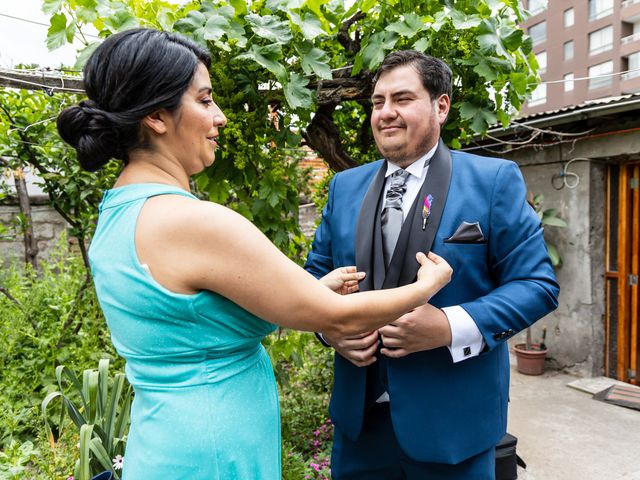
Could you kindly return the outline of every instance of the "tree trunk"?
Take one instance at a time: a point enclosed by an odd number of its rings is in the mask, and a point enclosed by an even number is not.
[[[33,230],[33,221],[30,202],[26,182],[24,176],[23,168],[20,167],[13,170],[13,176],[19,204],[20,211],[24,219],[23,231],[25,251],[25,263],[31,264],[34,268],[38,267],[37,257],[38,253],[38,249]]]
[[[335,108],[336,104],[320,106],[303,136],[310,147],[320,154],[320,155],[334,171],[339,172],[357,166],[357,164],[344,150],[341,144],[339,132],[332,119],[332,114]]]

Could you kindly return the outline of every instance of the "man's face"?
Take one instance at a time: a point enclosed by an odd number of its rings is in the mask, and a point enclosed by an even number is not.
[[[410,64],[392,70],[381,75],[375,86],[372,98],[373,106],[371,125],[376,144],[381,154],[389,161],[403,168],[410,165],[430,150],[438,142],[441,126],[446,119],[449,110],[450,102],[448,95],[442,95],[432,101],[428,91],[424,87],[417,72]]]

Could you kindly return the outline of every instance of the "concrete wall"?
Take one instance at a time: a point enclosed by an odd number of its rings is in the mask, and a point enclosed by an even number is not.
[[[549,349],[548,357],[553,361],[553,366],[566,369],[582,375],[598,375],[602,364],[603,336],[604,291],[601,279],[604,271],[604,214],[604,205],[592,218],[591,199],[592,188],[598,190],[595,184],[604,180],[590,163],[581,161],[572,163],[571,169],[580,179],[578,187],[555,190],[550,184],[551,176],[559,171],[560,165],[534,165],[522,167],[522,171],[530,191],[544,194],[545,199],[544,208],[557,208],[560,217],[568,223],[568,228],[546,227],[545,238],[557,247],[564,261],[556,271],[561,288],[558,310],[537,323],[532,329],[534,341],[540,337],[543,325],[547,327],[546,343]],[[571,181],[577,177],[568,177]]]
[[[563,258],[563,264],[556,272],[561,288],[558,309],[532,327],[533,339],[539,339],[543,326],[547,326],[547,339],[549,366],[584,376],[602,375],[604,359],[605,267],[605,240],[606,178],[607,163],[623,161],[640,157],[640,134],[634,131],[626,134],[599,136],[578,142],[574,145],[568,144],[547,147],[541,150],[522,150],[504,156],[519,163],[529,190],[536,193],[543,193],[545,197],[545,208],[557,208],[560,217],[568,223],[567,229],[546,228],[545,238],[556,245]],[[564,187],[558,191],[551,185],[552,175],[560,173],[565,162],[579,158],[586,158],[570,163],[568,171],[576,174],[579,182],[575,188]],[[524,341],[524,331],[511,340],[512,344]],[[574,182],[577,177],[569,176],[566,181]]]

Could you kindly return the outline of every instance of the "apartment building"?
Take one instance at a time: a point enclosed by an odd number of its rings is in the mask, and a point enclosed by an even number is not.
[[[566,106],[582,104],[592,100],[640,92],[640,0],[527,0],[522,2],[531,15],[522,26],[533,40],[533,50],[538,60],[542,82],[522,110],[521,115],[526,115],[555,110]]]

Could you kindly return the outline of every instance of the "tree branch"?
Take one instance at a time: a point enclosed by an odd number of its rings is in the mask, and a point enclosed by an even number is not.
[[[314,150],[318,152],[334,171],[339,172],[357,166],[357,164],[344,150],[340,141],[339,131],[332,119],[332,114],[336,106],[335,104],[323,105],[319,107],[313,119],[303,134],[303,136],[310,147]]]
[[[356,30],[354,39],[353,40],[349,34],[349,29],[356,22],[365,18],[366,14],[361,11],[359,11],[343,23],[340,28],[337,37],[338,41],[345,49],[348,53],[355,56],[360,49],[360,34],[358,29]]]

